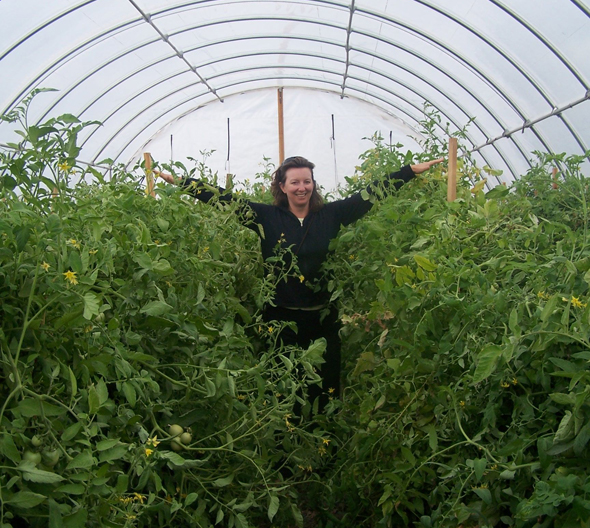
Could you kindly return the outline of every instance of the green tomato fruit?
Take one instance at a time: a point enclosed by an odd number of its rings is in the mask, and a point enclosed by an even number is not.
[[[176,437],[180,435],[184,432],[184,428],[178,424],[174,424],[169,426],[169,432],[170,436]]]
[[[38,447],[42,445],[43,443],[43,439],[40,437],[36,435],[34,435],[31,439],[31,443],[34,447]]]
[[[36,452],[28,451],[28,450],[23,453],[23,460],[28,462],[32,462],[35,466],[41,462],[41,454]]]
[[[43,454],[43,461],[46,466],[50,467],[54,467],[59,461],[61,455],[60,450],[56,449],[54,450],[44,451]]]
[[[171,446],[172,450],[177,451],[175,452],[181,451],[183,450],[183,446],[179,443],[178,442],[173,440],[172,442],[171,440]]]
[[[192,440],[192,436],[189,432],[185,432],[180,435],[180,442],[185,445],[190,444]]]

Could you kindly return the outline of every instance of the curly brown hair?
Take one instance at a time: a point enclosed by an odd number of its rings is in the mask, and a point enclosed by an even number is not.
[[[315,212],[322,208],[324,203],[322,198],[317,189],[317,184],[313,174],[314,164],[302,156],[293,156],[285,159],[273,174],[271,186],[271,191],[274,198],[274,205],[287,209],[289,208],[288,198],[281,188],[281,184],[285,183],[288,169],[293,168],[310,168],[311,174],[314,185],[314,189],[311,196],[309,206],[311,212]]]

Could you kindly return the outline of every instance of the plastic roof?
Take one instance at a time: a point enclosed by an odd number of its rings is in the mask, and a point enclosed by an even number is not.
[[[184,0],[0,0],[0,14],[3,30],[0,34],[0,112],[11,110],[34,88],[47,87],[58,89],[38,96],[31,110],[32,122],[67,113],[104,124],[84,131],[81,159],[94,164],[107,157],[126,164],[167,125],[201,107],[246,92],[280,87],[317,90],[371,104],[415,130],[423,116],[424,103],[432,105],[442,116],[441,138],[447,121],[452,132],[472,119],[465,144],[480,162],[502,169],[514,178],[526,170],[534,150],[581,155],[590,148],[590,1],[577,0],[394,0]],[[7,125],[1,125],[0,142],[15,141]]]

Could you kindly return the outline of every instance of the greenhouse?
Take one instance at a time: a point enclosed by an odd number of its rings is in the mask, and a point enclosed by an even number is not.
[[[590,528],[590,1],[582,0],[26,0],[0,0],[0,302],[0,528],[164,527],[291,528],[383,527],[466,528]]]

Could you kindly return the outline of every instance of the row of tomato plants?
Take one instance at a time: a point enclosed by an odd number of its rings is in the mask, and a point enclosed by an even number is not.
[[[379,199],[369,217],[342,232],[334,244],[334,259],[326,266],[333,298],[342,311],[345,360],[345,394],[312,423],[297,423],[291,409],[305,385],[317,379],[313,368],[321,359],[321,342],[306,351],[281,348],[276,341],[278,328],[260,322],[260,309],[274,287],[257,254],[255,234],[239,227],[237,217],[226,206],[196,204],[171,187],[157,186],[158,200],[146,196],[138,177],[114,167],[109,178],[77,166],[77,134],[88,124],[66,115],[40,126],[28,126],[26,105],[4,118],[19,122],[23,140],[1,155],[2,200],[0,263],[1,327],[0,492],[0,526],[163,526],[173,522],[198,526],[474,526],[583,526],[590,510],[588,468],[588,289],[590,262],[587,246],[587,183],[580,170],[583,157],[545,156],[511,188],[498,187],[487,193],[481,178],[496,173],[463,163],[457,202],[447,204],[443,168],[415,180],[393,196]],[[405,153],[376,139],[343,194],[356,190],[381,174],[422,156],[446,153],[432,137],[426,154]],[[267,201],[268,173],[244,192]],[[215,178],[200,161],[193,168],[168,167],[178,173]],[[557,183],[550,172],[553,165],[561,169]]]
[[[590,516],[589,442],[590,438],[590,341],[588,214],[588,180],[581,172],[586,156],[551,156],[538,153],[538,162],[510,188],[500,185],[487,192],[480,177],[494,178],[498,173],[462,162],[457,202],[447,203],[444,175],[435,173],[405,186],[397,195],[377,204],[373,217],[348,229],[334,244],[335,257],[331,265],[333,297],[341,302],[345,329],[349,376],[341,419],[342,428],[358,425],[348,436],[335,483],[339,496],[352,496],[347,508],[356,509],[357,526],[587,527]],[[366,154],[364,174],[373,178],[388,162],[393,169],[405,156],[377,142],[376,148]]]

